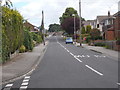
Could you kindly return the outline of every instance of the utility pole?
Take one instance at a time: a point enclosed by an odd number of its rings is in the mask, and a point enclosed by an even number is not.
[[[79,0],[79,11],[80,23],[80,46],[82,46],[81,41],[81,29],[82,31],[81,26],[81,0]]]
[[[45,37],[44,24],[44,12],[42,10],[42,25],[41,23],[43,37],[43,43],[45,46]]]

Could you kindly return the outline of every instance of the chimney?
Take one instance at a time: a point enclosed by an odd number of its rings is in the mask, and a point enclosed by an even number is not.
[[[108,11],[108,17],[110,17],[110,11]]]

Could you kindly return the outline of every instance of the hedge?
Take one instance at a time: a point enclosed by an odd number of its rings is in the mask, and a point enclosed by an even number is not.
[[[23,18],[20,13],[16,10],[11,9],[4,6],[2,6],[2,61],[0,62],[4,62],[6,61],[10,58],[10,54],[14,53],[17,49],[18,50],[21,45],[22,45],[23,41],[23,31],[24,33],[23,28]]]

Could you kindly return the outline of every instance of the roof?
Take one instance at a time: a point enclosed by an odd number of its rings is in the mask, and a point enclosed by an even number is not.
[[[108,18],[107,14],[106,16],[97,16],[97,20],[100,22],[103,21],[103,20]]]
[[[119,11],[113,15],[114,17],[119,16],[120,16],[120,11]]]

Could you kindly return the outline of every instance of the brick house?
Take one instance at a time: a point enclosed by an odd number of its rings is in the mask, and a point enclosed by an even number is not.
[[[38,32],[39,31],[38,27],[37,27],[33,25],[27,21],[24,23],[25,28],[26,27],[29,28],[30,32]]]
[[[120,38],[120,11],[118,12],[112,16],[108,16],[108,18],[107,18],[102,21],[103,25],[102,30],[103,28],[102,33],[103,31],[103,36],[105,40],[115,40],[119,38]]]

